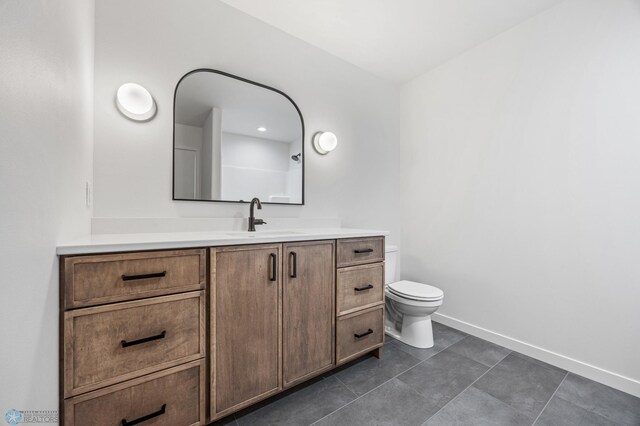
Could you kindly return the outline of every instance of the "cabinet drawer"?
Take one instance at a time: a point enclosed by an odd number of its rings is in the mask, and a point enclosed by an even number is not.
[[[205,424],[204,390],[205,376],[204,359],[170,369],[82,395],[65,401],[64,426],[110,426],[126,424],[152,424],[156,426],[193,426]]]
[[[65,309],[68,309],[169,294],[204,289],[205,283],[206,249],[182,250],[73,257],[64,258]]]
[[[106,306],[80,309],[64,313],[64,366],[65,370],[64,389],[65,397],[73,396],[199,358],[204,357],[204,292],[200,291],[177,295],[157,297],[133,302],[125,302]]]
[[[360,238],[340,239],[337,243],[337,267],[342,267],[369,263],[380,262],[384,260],[384,237],[370,237],[366,238]]]
[[[384,301],[384,271],[383,262],[372,264],[338,269],[337,274],[337,290],[338,294],[337,303],[337,307],[338,315],[346,314],[355,310],[383,303]]]
[[[383,327],[383,307],[376,307],[344,316],[338,318],[336,334],[337,338],[336,343],[337,352],[336,357],[337,364],[341,364],[382,345],[384,332]]]

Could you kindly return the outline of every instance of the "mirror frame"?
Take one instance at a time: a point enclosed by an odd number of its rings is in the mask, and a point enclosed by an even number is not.
[[[181,83],[185,78],[195,73],[206,72],[217,74],[231,78],[269,90],[283,96],[293,105],[299,116],[301,124],[302,136],[301,152],[302,154],[302,191],[300,203],[287,203],[262,201],[262,204],[301,206],[305,204],[305,128],[303,116],[297,104],[284,92],[275,88],[244,78],[222,71],[209,68],[199,68],[188,72],[179,79],[174,91],[173,104],[173,118],[172,127],[173,131],[172,158],[172,180],[171,184],[172,190],[172,201],[179,201],[210,202],[217,202],[243,204],[248,204],[252,201],[218,200],[192,199],[175,198],[175,164],[176,132],[175,126],[176,122],[176,103],[177,93]]]

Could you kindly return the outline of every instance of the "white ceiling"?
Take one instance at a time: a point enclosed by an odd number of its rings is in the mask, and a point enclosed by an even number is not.
[[[406,82],[473,47],[557,4],[564,0],[220,0],[238,9],[378,76],[396,83]]]

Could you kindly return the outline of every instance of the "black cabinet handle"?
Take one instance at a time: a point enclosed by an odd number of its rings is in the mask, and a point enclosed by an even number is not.
[[[124,273],[121,277],[122,281],[140,280],[144,279],[155,278],[165,277],[166,275],[166,271],[161,271],[163,272],[145,274],[135,275],[124,275]]]
[[[123,340],[121,342],[121,346],[124,348],[148,342],[165,338],[166,334],[166,330],[163,330],[160,334],[128,342],[129,341]]]
[[[132,426],[146,421],[159,416],[165,414],[166,408],[166,404],[163,404],[160,410],[157,411],[146,415],[134,420],[128,421],[126,419],[122,419],[121,421],[121,425],[124,426]]]
[[[292,251],[291,253],[290,251],[291,266],[292,270],[291,268],[290,278],[296,278],[297,276],[297,253]]]
[[[273,253],[270,254],[271,264],[271,270],[270,281],[276,281],[277,279],[277,255]]]
[[[357,292],[368,290],[374,288],[374,286],[370,284],[364,287],[357,287],[353,289]]]
[[[361,338],[373,333],[373,330],[369,328],[368,331],[361,334],[354,334],[354,337],[357,338]]]
[[[357,254],[370,253],[374,251],[372,248],[368,248],[364,249],[358,249],[354,250],[354,253]]]

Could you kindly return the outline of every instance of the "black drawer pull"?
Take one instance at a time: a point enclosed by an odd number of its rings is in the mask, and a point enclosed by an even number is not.
[[[361,334],[354,334],[354,337],[359,339],[373,333],[373,331],[372,329],[368,329],[368,331]]]
[[[354,254],[372,253],[374,250],[371,248],[368,248],[364,249],[358,249],[354,250]]]
[[[128,342],[129,341],[123,340],[122,339],[121,344],[123,348],[140,344],[156,340],[165,338],[167,332],[163,330],[160,334]]]
[[[368,285],[364,287],[357,287],[353,289],[357,292],[368,290],[373,288],[375,287],[371,284]]]
[[[124,273],[121,277],[122,281],[140,280],[144,279],[155,278],[165,277],[166,275],[166,271],[161,271],[163,272],[145,274],[135,275],[124,275]]]
[[[296,278],[297,276],[297,253],[292,251],[291,253],[290,251],[290,256],[292,263],[291,269],[292,268],[290,275],[290,278]]]
[[[127,421],[126,419],[122,419],[121,421],[121,425],[124,426],[132,426],[146,421],[159,416],[165,414],[166,408],[166,404],[163,404],[160,410],[157,411],[146,415],[139,418],[131,421]]]
[[[271,268],[270,281],[276,281],[277,279],[277,255],[273,253],[270,254],[271,264]]]

